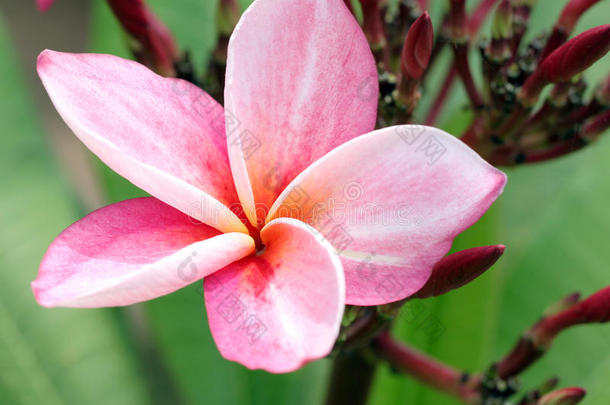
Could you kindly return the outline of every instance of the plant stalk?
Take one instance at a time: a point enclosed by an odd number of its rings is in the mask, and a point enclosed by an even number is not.
[[[367,357],[365,351],[361,350],[354,350],[341,353],[334,359],[326,401],[326,405],[364,405],[367,403],[373,378],[375,373],[376,365],[376,360]]]

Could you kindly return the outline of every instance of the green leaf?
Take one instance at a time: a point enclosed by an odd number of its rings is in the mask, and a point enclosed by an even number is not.
[[[0,202],[0,283],[2,290],[0,297],[0,397],[2,403],[11,404],[144,404],[150,401],[138,367],[116,319],[114,311],[102,310],[48,309],[37,306],[29,284],[36,276],[38,265],[48,245],[61,230],[77,219],[77,208],[49,155],[35,111],[27,95],[20,67],[9,43],[2,20],[0,20],[0,92],[0,121],[4,127],[0,141],[0,187],[2,194]]]

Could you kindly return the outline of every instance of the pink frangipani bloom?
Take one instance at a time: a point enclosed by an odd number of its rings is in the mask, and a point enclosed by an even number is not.
[[[376,66],[365,36],[342,0],[256,0],[241,18],[229,42],[224,109],[195,85],[177,79],[163,78],[139,64],[108,55],[42,52],[37,70],[55,106],[70,128],[103,162],[154,197],[128,200],[97,210],[68,228],[50,245],[32,287],[39,304],[46,306],[96,307],[126,305],[159,297],[204,278],[204,297],[211,331],[222,356],[251,368],[260,368],[273,372],[289,372],[330,352],[337,337],[345,304],[377,305],[411,296],[425,284],[435,264],[447,253],[455,236],[477,221],[502,191],[506,178],[455,137],[435,128],[404,125],[374,131],[378,96]]]

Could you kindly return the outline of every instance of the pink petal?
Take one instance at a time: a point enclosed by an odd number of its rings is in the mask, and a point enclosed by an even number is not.
[[[54,2],[54,0],[36,0],[37,8],[38,6],[39,11],[44,12],[45,12],[51,7]]]
[[[240,233],[222,234],[216,230],[191,218],[153,197],[128,200],[99,209],[72,225],[56,238],[49,248],[40,266],[38,278],[31,284],[37,300],[42,306],[93,307],[127,305],[155,298],[177,290],[253,252],[254,244],[250,236]]]
[[[421,126],[398,126],[375,131],[357,138],[333,150],[301,173],[280,196],[270,211],[268,219],[286,216],[301,219],[315,227],[334,245],[341,257],[346,275],[347,303],[355,305],[376,305],[398,300],[409,296],[421,288],[428,278],[435,263],[447,253],[454,237],[478,220],[502,191],[506,181],[505,175],[487,163],[458,139],[438,129]]]
[[[331,245],[308,225],[293,219],[281,219],[267,224],[261,231],[262,239],[266,246],[264,253],[244,258],[207,277],[204,282],[204,292],[209,324],[217,346],[224,357],[242,364],[251,369],[264,369],[273,373],[290,372],[310,361],[325,356],[331,351],[338,334],[344,306],[345,287],[342,266]]]
[[[366,133],[374,129],[377,107],[378,83],[374,59],[364,35],[342,0],[256,0],[243,15],[229,42],[225,94],[227,133],[231,165],[239,196],[253,224],[257,215],[261,224],[269,208],[278,195],[299,172],[333,148],[356,136]]]
[[[230,172],[224,127],[223,110],[212,98],[195,86],[181,80],[160,77],[140,64],[108,55],[86,54],[71,54],[45,51],[38,57],[38,72],[56,108],[73,131],[99,158],[120,174],[139,187],[172,206],[224,232],[247,232],[243,223],[226,207],[238,201]]]

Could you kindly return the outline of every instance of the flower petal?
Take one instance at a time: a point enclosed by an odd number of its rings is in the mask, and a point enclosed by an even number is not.
[[[245,12],[232,35],[228,49],[225,95],[227,134],[231,167],[240,199],[252,223],[256,223],[257,216],[261,224],[269,208],[278,195],[299,172],[333,148],[357,136],[373,130],[377,111],[378,80],[374,59],[364,35],[342,0],[257,0]]]
[[[127,305],[155,298],[177,290],[253,252],[254,244],[252,238],[242,233],[221,234],[216,230],[191,218],[154,198],[148,197],[123,201],[97,210],[71,226],[58,236],[49,248],[40,266],[38,278],[31,284],[37,300],[42,306],[93,307]]]
[[[438,129],[422,126],[398,126],[375,131],[357,138],[335,149],[313,164],[297,177],[280,196],[270,211],[268,218],[289,217],[301,219],[318,229],[337,250],[341,257],[346,275],[347,303],[355,305],[377,305],[408,297],[424,285],[434,266],[450,249],[453,238],[478,220],[502,191],[507,177],[486,162],[458,139]]]
[[[339,331],[344,305],[345,286],[342,266],[332,247],[321,235],[304,223],[293,219],[282,219],[268,223],[260,233],[266,247],[264,253],[247,257],[205,278],[204,283],[204,292],[209,324],[217,346],[224,357],[242,364],[251,369],[262,369],[276,373],[293,371],[310,361],[327,355],[331,350]]]
[[[60,115],[85,145],[114,170],[152,195],[197,219],[224,232],[248,232],[243,224],[227,207],[238,201],[230,172],[224,127],[223,109],[209,96],[194,85],[178,79],[162,78],[140,64],[108,55],[90,54],[71,54],[43,51],[38,58],[38,72]]]

